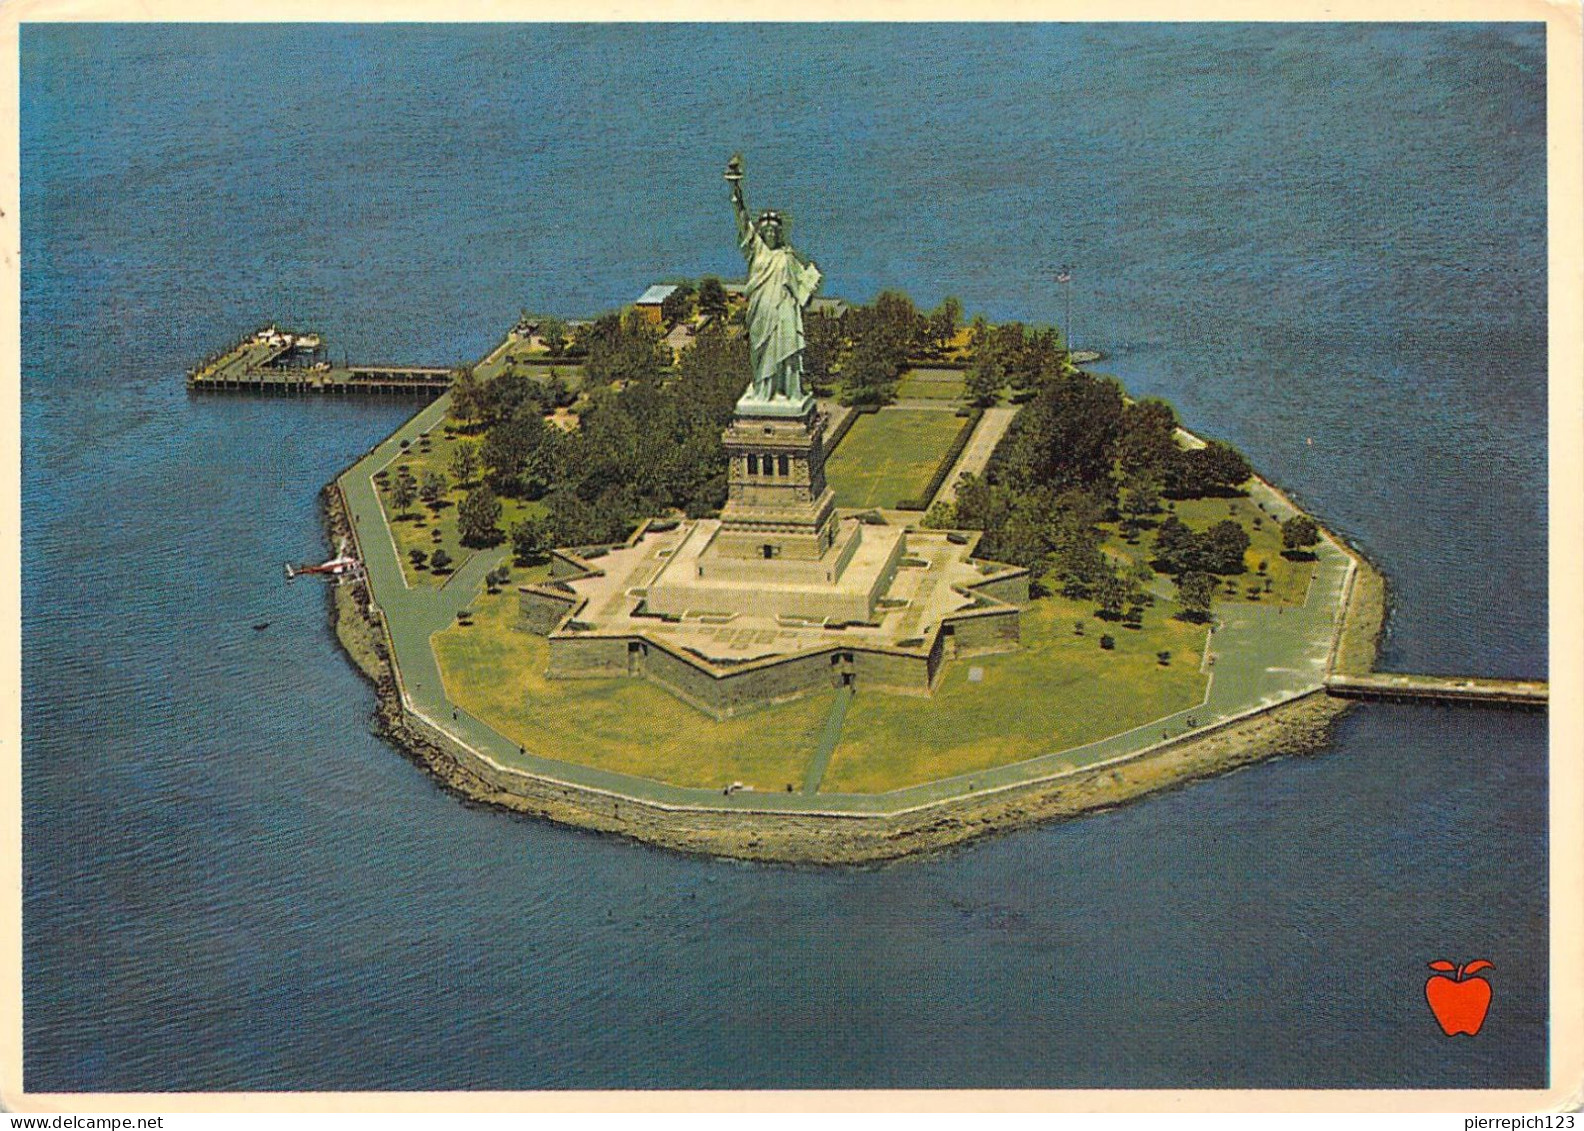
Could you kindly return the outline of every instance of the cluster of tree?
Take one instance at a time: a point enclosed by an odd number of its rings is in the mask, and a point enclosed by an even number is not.
[[[1178,422],[1170,405],[1154,398],[1128,402],[1116,381],[1069,368],[1059,336],[1051,331],[996,327],[977,334],[976,366],[987,356],[994,362],[989,370],[1030,391],[1029,399],[996,449],[982,477],[967,477],[959,484],[953,513],[933,515],[931,522],[984,530],[980,551],[985,556],[1053,574],[1065,596],[1095,599],[1102,616],[1128,621],[1150,602],[1145,586],[1153,570],[1114,561],[1103,552],[1100,523],[1119,520],[1131,539],[1153,523],[1164,495],[1196,496],[1233,491],[1250,474],[1246,460],[1231,447],[1217,442],[1190,452],[1177,443]],[[1235,523],[1222,523],[1204,535],[1196,535],[1173,516],[1160,525],[1161,568],[1182,578],[1191,573],[1241,572],[1249,536]],[[1187,583],[1195,595],[1205,584],[1198,580]]]
[[[1001,389],[1008,386],[1023,395],[1038,388],[1043,381],[1062,372],[1067,362],[1065,349],[1056,330],[1052,328],[1030,329],[1016,321],[991,327],[981,315],[972,323],[970,341],[971,359],[966,374],[967,392],[971,402],[983,408],[995,403]]]
[[[1184,573],[1177,578],[1177,593],[1180,609],[1179,615],[1182,619],[1202,623],[1209,619],[1212,601],[1215,595],[1216,585],[1214,577],[1204,572],[1192,571]]]
[[[1156,567],[1163,572],[1177,576],[1193,573],[1213,574],[1222,576],[1240,574],[1246,571],[1245,554],[1250,544],[1249,535],[1239,523],[1228,519],[1216,523],[1202,534],[1197,534],[1175,516],[1168,516],[1156,530]]]
[[[690,283],[682,282],[661,302],[661,318],[667,325],[674,325],[691,317],[695,306],[695,291]]]
[[[1193,498],[1236,494],[1239,486],[1251,476],[1252,470],[1246,458],[1231,445],[1213,440],[1202,448],[1180,450],[1163,467],[1165,493],[1172,498]]]
[[[530,560],[552,545],[584,545],[621,540],[639,519],[680,509],[692,517],[710,513],[724,503],[728,470],[721,438],[749,373],[747,341],[716,324],[705,328],[682,354],[673,376],[663,381],[642,352],[629,347],[642,330],[633,319],[606,323],[613,339],[609,373],[623,382],[621,388],[597,387],[579,415],[579,429],[568,434],[546,423],[538,404],[525,401],[508,415],[497,413],[476,418],[484,433],[477,454],[483,481],[458,508],[470,544],[496,544],[501,538],[498,496],[545,501],[549,514],[541,524],[530,523],[521,543],[516,525],[510,534],[519,560]]]
[[[919,312],[909,297],[899,292],[883,291],[872,304],[849,307],[838,320],[814,315],[805,318],[805,371],[818,389],[825,390],[839,371],[842,382],[844,403],[860,406],[885,404],[894,399],[897,382],[911,359],[940,357],[949,347],[958,330],[962,312],[960,301],[950,296],[928,315]]]
[[[541,416],[573,403],[577,397],[563,377],[552,368],[547,375],[533,375],[516,368],[509,367],[492,380],[481,383],[471,369],[460,369],[453,375],[450,415],[467,431],[475,431],[511,417],[524,408]]]
[[[586,352],[586,345],[571,332],[565,321],[556,317],[547,317],[540,322],[539,336],[550,356],[554,358],[583,356]]]
[[[587,355],[584,365],[585,374],[592,383],[605,384],[615,381],[657,381],[672,365],[671,351],[665,344],[663,331],[635,310],[624,315],[606,314],[588,326],[585,336]]]
[[[1281,524],[1284,555],[1294,559],[1312,557],[1311,549],[1319,543],[1320,536],[1318,527],[1314,520],[1305,515],[1296,515]]]
[[[442,574],[449,570],[452,560],[448,552],[441,548],[436,548],[431,556],[421,549],[416,549],[409,550],[409,558],[414,569],[422,571],[427,567],[437,574]]]
[[[841,332],[845,340],[839,357],[844,403],[860,406],[885,404],[894,398],[896,386],[918,339],[925,321],[908,297],[898,292],[884,291],[871,305],[850,307],[841,318]]]
[[[458,507],[457,515],[460,537],[464,545],[477,548],[487,547],[499,544],[503,537],[500,527],[503,511],[502,504],[487,482],[466,494]]]

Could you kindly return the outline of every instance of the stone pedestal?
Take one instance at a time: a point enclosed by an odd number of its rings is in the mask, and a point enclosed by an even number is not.
[[[721,515],[722,527],[715,540],[714,553],[728,557],[772,559],[819,560],[831,549],[836,533],[834,497],[825,480],[824,459],[825,416],[808,397],[800,416],[747,414],[760,405],[745,403],[723,435],[730,466],[728,499]]]

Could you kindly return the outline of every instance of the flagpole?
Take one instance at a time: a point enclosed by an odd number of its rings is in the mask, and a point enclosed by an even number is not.
[[[1058,268],[1057,281],[1063,288],[1065,307],[1064,330],[1064,343],[1070,362],[1073,351],[1073,343],[1071,337],[1071,274],[1072,268],[1070,264],[1063,264]]]

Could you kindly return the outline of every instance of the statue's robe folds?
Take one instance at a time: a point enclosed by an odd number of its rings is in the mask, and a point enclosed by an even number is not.
[[[753,394],[756,399],[769,400],[773,395],[801,399],[801,352],[806,345],[801,312],[813,296],[823,276],[814,264],[801,260],[789,246],[771,249],[753,226],[749,224],[740,244],[748,266],[746,319],[753,367]]]

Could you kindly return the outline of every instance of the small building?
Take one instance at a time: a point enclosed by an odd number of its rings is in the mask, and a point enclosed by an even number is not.
[[[640,311],[649,322],[655,325],[661,325],[663,321],[662,305],[678,288],[674,285],[655,284],[650,286],[634,303],[635,308]]]

